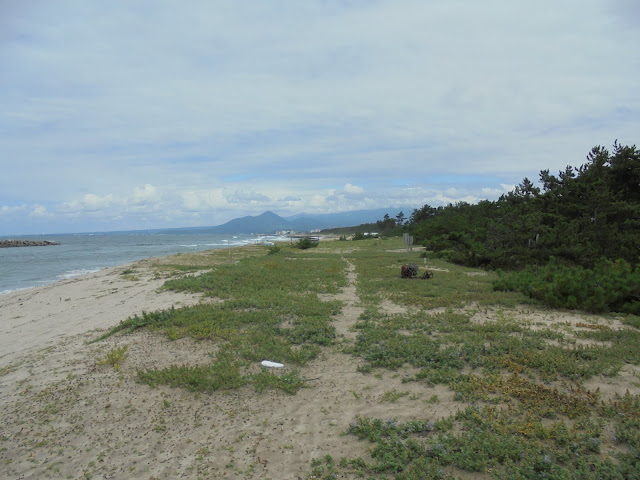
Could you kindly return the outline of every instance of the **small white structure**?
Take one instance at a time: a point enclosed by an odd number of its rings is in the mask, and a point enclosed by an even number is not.
[[[283,364],[266,360],[263,360],[261,363],[262,366],[269,368],[283,368],[284,366]]]

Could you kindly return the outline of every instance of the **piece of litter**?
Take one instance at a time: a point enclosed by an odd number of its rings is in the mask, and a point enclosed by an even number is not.
[[[270,368],[280,368],[284,367],[284,365],[280,363],[265,360],[261,362],[261,364],[262,366]]]

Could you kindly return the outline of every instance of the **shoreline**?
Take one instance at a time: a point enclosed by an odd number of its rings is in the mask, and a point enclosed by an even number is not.
[[[20,288],[8,289],[0,291],[0,301],[3,296],[21,292],[25,292],[29,290],[43,288],[47,287],[68,281],[73,280],[108,270],[131,264],[136,262],[129,262],[125,264],[107,267],[97,267],[94,269],[88,269],[77,274],[72,275],[68,275],[63,278],[57,278],[61,275],[56,276],[56,279],[46,280],[40,280],[42,284],[23,287]]]
[[[23,288],[0,293],[0,369],[37,350],[51,346],[70,336],[83,335],[98,329],[107,329],[136,314],[199,303],[201,296],[194,294],[158,291],[167,279],[155,277],[150,263],[164,264],[177,254],[152,256],[68,278],[57,280],[44,285]],[[254,243],[187,253],[195,255],[221,251],[240,250],[261,245]],[[128,279],[121,273],[135,267],[137,280]],[[330,241],[335,238],[324,236],[321,241]]]
[[[157,291],[165,281],[161,278],[153,278],[149,268],[142,267],[138,261],[59,281],[42,286],[32,287],[10,292],[0,295],[0,367],[5,367],[38,350],[52,346],[69,337],[83,335],[95,330],[109,328],[131,316],[146,311],[153,311],[180,305],[193,304],[199,302],[199,296]],[[139,271],[137,281],[126,278],[121,273],[135,265]],[[143,262],[155,258],[161,259],[165,257],[150,257]]]
[[[213,250],[244,247],[258,244],[265,240],[252,236],[242,235],[233,240],[200,236],[172,238],[168,241],[158,240],[159,236],[151,236],[142,240],[138,237],[129,237],[115,236],[116,242],[113,248],[108,236],[97,244],[82,240],[79,244],[77,238],[72,236],[57,249],[0,248],[2,264],[6,255],[7,262],[6,274],[0,281],[0,297],[15,292],[47,286],[62,281],[140,261],[169,256],[179,253],[186,254]],[[288,242],[288,238],[272,236],[266,236],[269,240],[277,243]],[[20,260],[23,256],[27,257],[23,264]],[[141,241],[145,246],[138,245]]]

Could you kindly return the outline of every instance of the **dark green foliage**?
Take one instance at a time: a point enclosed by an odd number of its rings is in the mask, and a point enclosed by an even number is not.
[[[590,152],[584,165],[576,168],[568,167],[555,176],[545,170],[540,173],[541,190],[526,178],[512,191],[495,202],[484,201],[474,205],[463,203],[435,208],[426,205],[412,214],[408,223],[409,230],[420,243],[440,257],[461,265],[497,268],[520,268],[530,264],[545,264],[552,255],[561,261],[590,268],[601,258],[613,260],[622,259],[634,266],[638,264],[640,249],[640,153],[634,148],[616,144],[611,153],[601,147],[596,147]]]
[[[342,459],[339,465],[342,469],[351,470],[369,478],[394,478],[398,480],[438,479],[453,478],[445,472],[448,467],[455,467],[470,473],[491,472],[491,478],[504,479],[532,479],[548,478],[574,480],[626,479],[638,477],[637,428],[630,439],[622,432],[631,430],[621,425],[632,421],[618,421],[619,442],[629,448],[629,453],[619,453],[615,462],[601,456],[602,424],[594,421],[587,415],[572,423],[559,420],[544,424],[536,417],[535,413],[516,408],[501,409],[471,406],[452,416],[453,422],[419,420],[403,423],[390,419],[357,418],[347,429],[347,433],[372,443],[372,463],[366,463],[359,459]],[[606,405],[612,416],[617,415],[617,407],[620,402]],[[627,396],[624,400],[637,403],[638,397]],[[627,408],[620,418],[632,417]]]
[[[281,251],[281,247],[277,245],[273,245],[268,248],[268,254],[271,255],[275,254]]]
[[[352,240],[356,241],[357,240],[363,240],[367,238],[364,234],[363,232],[356,232],[353,237]]]
[[[305,237],[301,239],[300,239],[296,242],[295,246],[300,249],[306,249],[313,248],[317,247],[319,243],[317,241],[313,241],[310,237]]]
[[[226,300],[222,303],[204,303],[188,307],[137,315],[122,322],[98,339],[102,339],[119,332],[129,333],[136,329],[144,327],[164,332],[170,340],[188,337],[215,345],[219,349],[215,360],[210,364],[194,366],[174,366],[164,369],[138,372],[138,380],[153,386],[161,384],[207,392],[238,388],[248,383],[260,391],[266,388],[277,388],[294,394],[303,384],[296,370],[277,374],[264,371],[259,374],[248,373],[246,368],[265,359],[290,365],[302,366],[318,356],[322,347],[333,343],[336,336],[331,320],[341,309],[341,301],[321,301],[316,293],[336,293],[339,287],[346,283],[343,260],[320,253],[311,257],[304,253],[305,262],[294,252],[283,255],[263,256],[246,258],[235,264],[215,266],[215,270],[196,276],[188,276],[166,282],[165,288],[181,291],[200,292],[210,296]]]
[[[581,309],[592,312],[621,312],[640,315],[640,265],[634,269],[627,263],[621,260],[614,262],[602,259],[592,270],[578,266],[572,267],[560,265],[553,256],[548,264],[543,268],[529,267],[520,272],[504,273],[499,271],[499,279],[493,283],[494,290],[511,291],[519,291],[526,295],[539,300],[555,308]]]
[[[211,392],[222,389],[233,389],[238,388],[244,384],[245,380],[241,374],[241,365],[229,354],[225,352],[218,355],[216,362],[207,365],[197,366],[174,366],[160,370],[138,371],[138,380],[152,386],[164,384],[174,387],[182,387],[192,391]]]

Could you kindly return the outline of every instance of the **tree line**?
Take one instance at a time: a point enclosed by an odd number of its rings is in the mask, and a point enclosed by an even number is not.
[[[540,188],[526,178],[512,191],[493,201],[484,200],[474,204],[463,202],[436,207],[426,205],[413,211],[408,219],[392,219],[387,216],[376,224],[378,231],[391,235],[407,232],[414,236],[414,244],[424,245],[429,254],[461,265],[499,270],[499,280],[494,283],[494,289],[519,291],[555,307],[578,308],[594,312],[619,311],[640,315],[640,153],[635,146],[622,146],[615,141],[612,152],[598,145],[587,154],[587,162],[577,167],[568,166],[556,175],[545,169],[540,172]]]
[[[526,178],[512,191],[503,195],[496,201],[483,200],[476,204],[462,202],[439,207],[424,206],[415,210],[404,225],[395,228],[412,233],[415,242],[423,245],[437,255],[459,264],[476,267],[517,269],[529,265],[545,264],[552,257],[564,264],[592,267],[601,259],[622,260],[636,267],[640,259],[640,153],[635,146],[621,146],[616,141],[611,152],[600,146],[594,147],[587,156],[587,162],[578,167],[568,166],[556,176],[545,170],[540,172],[541,189]]]

